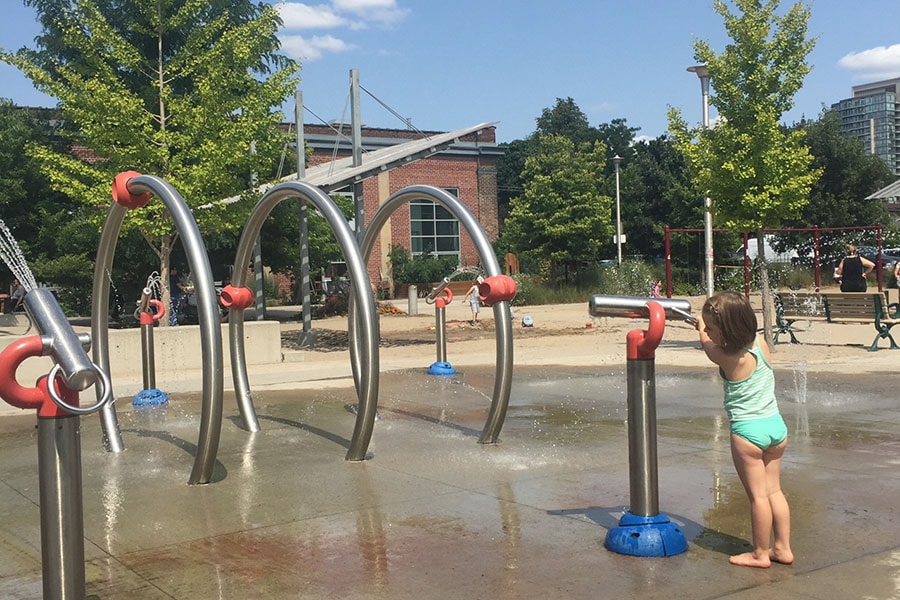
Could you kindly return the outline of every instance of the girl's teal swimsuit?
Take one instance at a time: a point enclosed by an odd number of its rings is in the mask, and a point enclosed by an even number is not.
[[[766,360],[757,340],[752,348],[745,349],[756,358],[756,367],[749,377],[740,381],[729,381],[719,369],[724,383],[725,409],[729,419],[732,432],[763,450],[780,443],[787,437],[787,429],[783,419],[779,412],[775,395],[774,372]]]

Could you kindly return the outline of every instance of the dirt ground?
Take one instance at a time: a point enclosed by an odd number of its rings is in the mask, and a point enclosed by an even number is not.
[[[646,320],[614,317],[593,318],[588,313],[587,298],[584,303],[514,307],[512,319],[515,360],[516,365],[578,364],[591,365],[625,364],[626,336],[629,331],[648,327]],[[896,372],[900,351],[889,349],[889,343],[881,339],[878,352],[867,351],[878,334],[872,323],[831,324],[818,321],[794,324],[800,344],[789,344],[785,335],[773,349],[773,366],[795,369],[799,366],[810,371],[887,374]],[[396,364],[407,360],[416,364],[432,354],[436,341],[434,307],[419,301],[418,314],[381,314],[380,321],[382,360]],[[496,335],[493,309],[483,307],[476,325],[471,324],[468,306],[456,301],[445,309],[448,360],[455,364],[490,364],[495,361]],[[311,321],[317,343],[302,349],[299,344],[299,312],[291,318],[282,318],[282,345],[286,351],[308,354],[341,353],[347,350],[347,317],[333,317]],[[696,329],[682,321],[670,320],[655,356],[656,363],[689,366],[709,366],[708,362],[699,347]],[[693,313],[700,311],[705,297],[689,297]],[[522,327],[522,318],[525,314],[532,317],[534,327]],[[394,301],[394,306],[406,310],[406,303]],[[750,300],[758,305],[758,297]],[[761,328],[762,315],[758,309]]]

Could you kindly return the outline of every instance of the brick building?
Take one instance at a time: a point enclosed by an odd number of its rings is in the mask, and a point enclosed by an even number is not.
[[[496,144],[495,128],[491,126],[460,138],[457,142],[433,155],[384,171],[363,181],[363,212],[366,222],[393,193],[412,185],[429,185],[443,189],[457,196],[472,212],[490,239],[496,239],[499,234],[497,192],[497,160],[505,151]],[[425,198],[412,202],[396,211],[382,230],[369,262],[369,273],[373,283],[387,280],[390,272],[388,253],[391,245],[402,246],[413,256],[425,253],[458,256],[461,265],[477,265],[478,253],[469,235],[460,229],[458,222],[446,210]],[[352,154],[349,126],[345,125],[340,136],[334,128],[322,125],[304,125],[304,141],[313,151],[309,164],[311,168]],[[440,133],[362,127],[361,143],[365,153]],[[350,192],[349,187],[340,192]]]

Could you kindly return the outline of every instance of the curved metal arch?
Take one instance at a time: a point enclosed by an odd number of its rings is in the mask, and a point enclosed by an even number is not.
[[[254,243],[267,217],[280,202],[289,198],[298,198],[312,203],[328,222],[343,253],[351,279],[351,306],[360,307],[358,318],[355,309],[351,313],[348,329],[361,337],[363,358],[353,363],[359,401],[356,422],[346,459],[353,461],[364,460],[372,435],[376,415],[379,378],[378,329],[374,298],[366,269],[353,233],[343,215],[332,199],[319,188],[299,181],[281,183],[270,189],[259,201],[253,209],[240,239],[235,259],[232,286],[246,287],[246,270],[242,266],[250,263]],[[239,406],[246,428],[253,432],[261,430],[253,405],[246,366],[243,329],[243,311],[232,309],[229,314],[229,337],[233,378]]]
[[[441,189],[426,185],[413,185],[395,192],[378,209],[367,226],[360,248],[364,259],[368,262],[376,240],[385,223],[398,208],[412,200],[426,197],[440,204],[454,215],[473,240],[487,276],[501,275],[499,264],[489,239],[478,221],[468,208],[456,197]],[[496,374],[491,406],[479,443],[496,443],[506,415],[511,388],[513,359],[512,330],[508,300],[493,304],[496,334]],[[351,360],[357,363],[357,347],[351,338]],[[351,321],[353,316],[351,305]]]
[[[181,195],[166,181],[158,177],[147,175],[138,175],[127,181],[128,191],[134,194],[151,193],[159,198],[170,212],[181,238],[195,285],[200,331],[202,359],[202,403],[200,429],[196,457],[188,484],[209,483],[215,462],[220,437],[222,416],[223,370],[222,343],[214,284],[204,242],[191,212]],[[94,270],[92,310],[93,361],[109,372],[108,306],[110,285],[106,274],[111,270],[116,244],[127,209],[113,201],[103,228]],[[124,450],[113,405],[109,404],[100,411],[107,449],[113,451]]]

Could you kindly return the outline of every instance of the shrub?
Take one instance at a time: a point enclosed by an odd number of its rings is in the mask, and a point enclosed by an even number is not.
[[[458,259],[454,256],[438,256],[431,254],[424,254],[410,258],[406,249],[401,246],[392,245],[388,255],[394,280],[395,287],[404,284],[419,284],[436,282],[449,275],[456,269]]]
[[[627,260],[617,265],[600,268],[597,287],[600,290],[596,293],[637,296],[649,296],[651,288],[657,280],[662,279],[654,267],[640,260]]]

